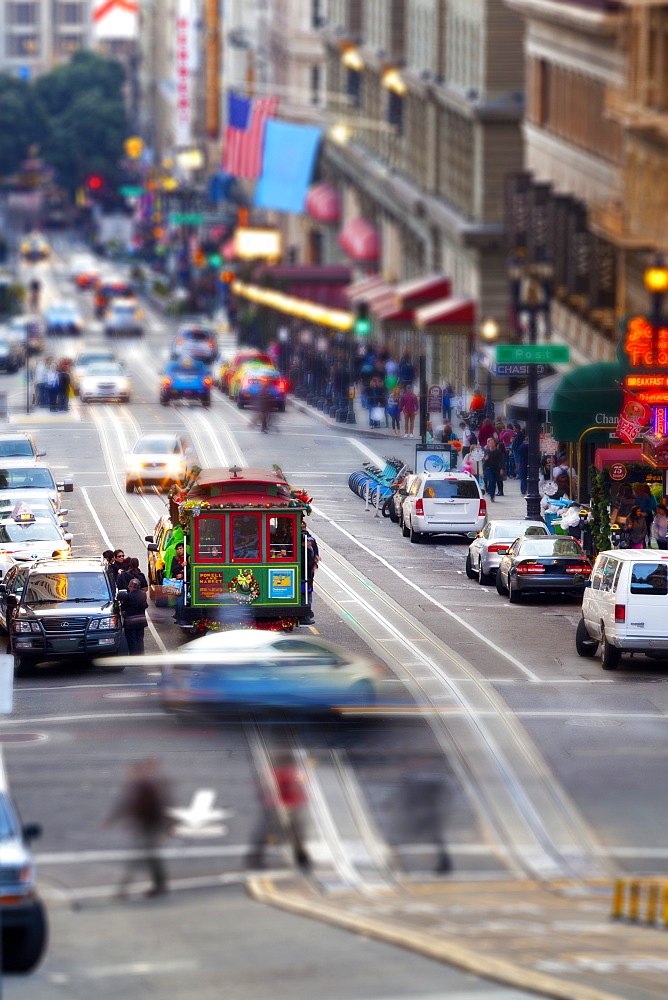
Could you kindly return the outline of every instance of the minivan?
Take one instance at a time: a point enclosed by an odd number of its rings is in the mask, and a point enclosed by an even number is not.
[[[618,666],[623,652],[638,652],[654,658],[668,657],[668,552],[656,549],[608,550],[598,554],[583,600],[582,617],[576,629],[576,648],[579,656],[594,657],[600,645],[603,669],[612,670]]]
[[[458,534],[466,536],[473,532],[478,532],[484,527],[487,515],[486,502],[483,498],[481,489],[476,478],[467,472],[425,473],[417,475],[402,505],[402,534],[416,544],[420,542],[425,534]]]

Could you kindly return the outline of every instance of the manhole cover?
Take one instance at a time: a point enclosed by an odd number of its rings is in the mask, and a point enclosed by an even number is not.
[[[46,734],[33,733],[10,733],[8,734],[0,734],[0,744],[8,744],[34,742],[45,740],[48,738]]]
[[[596,718],[575,718],[567,720],[567,725],[578,727],[603,728],[617,727],[623,724],[621,721],[608,719]]]

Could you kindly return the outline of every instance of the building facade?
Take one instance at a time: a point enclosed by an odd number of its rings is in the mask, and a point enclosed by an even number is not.
[[[0,71],[30,79],[48,71],[60,63],[67,61],[75,50],[91,45],[91,0],[0,0]]]

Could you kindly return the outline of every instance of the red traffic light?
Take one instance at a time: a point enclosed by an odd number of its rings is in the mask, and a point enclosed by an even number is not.
[[[97,191],[101,190],[104,185],[103,178],[99,175],[90,175],[87,179],[86,183],[89,190],[93,191]]]

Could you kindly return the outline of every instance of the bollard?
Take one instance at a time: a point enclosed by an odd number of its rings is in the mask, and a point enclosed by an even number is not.
[[[374,515],[375,518],[381,517],[380,506],[380,499],[381,487],[379,483],[376,489],[376,495],[375,502],[376,512]]]
[[[640,893],[641,888],[640,883],[636,880],[629,882],[628,906],[628,912],[627,916],[629,921],[635,922],[639,919]]]
[[[649,925],[654,925],[657,919],[657,915],[659,898],[659,885],[655,883],[648,886],[647,896],[646,917],[646,923]]]
[[[661,906],[662,910],[661,921],[665,929],[668,929],[668,883],[662,884],[661,899]]]
[[[625,880],[619,878],[614,881],[611,914],[611,919],[619,920],[623,917],[624,913]]]

